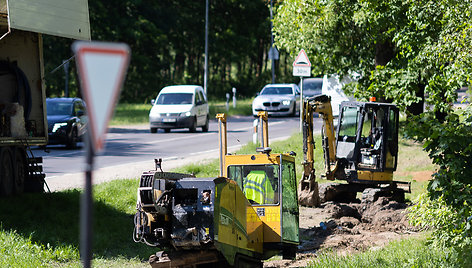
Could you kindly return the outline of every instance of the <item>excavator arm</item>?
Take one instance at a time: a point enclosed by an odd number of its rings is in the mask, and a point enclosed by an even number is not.
[[[304,155],[303,170],[303,174],[299,184],[299,204],[306,206],[318,206],[320,201],[319,200],[318,185],[315,179],[314,158],[314,154],[315,144],[313,136],[313,118],[315,113],[319,113],[323,119],[322,138],[325,157],[326,178],[330,180],[334,180],[334,174],[337,170],[336,151],[336,144],[333,117],[330,97],[325,95],[320,95],[309,98],[303,99],[303,111],[302,115],[303,135],[303,151]]]

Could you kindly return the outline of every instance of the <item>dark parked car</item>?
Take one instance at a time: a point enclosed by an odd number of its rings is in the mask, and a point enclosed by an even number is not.
[[[323,78],[306,78],[304,79],[303,80],[303,93],[304,97],[311,97],[317,95],[322,95]],[[299,87],[301,87],[301,83],[299,83]]]
[[[47,109],[48,131],[49,140],[48,144],[64,144],[69,148],[73,148],[77,147],[77,142],[81,141],[86,131],[87,122],[88,120],[85,114],[85,104],[83,100],[79,98],[47,98],[46,101]]]

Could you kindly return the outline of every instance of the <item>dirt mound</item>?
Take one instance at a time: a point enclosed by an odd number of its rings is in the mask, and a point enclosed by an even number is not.
[[[318,250],[334,250],[339,254],[346,254],[358,251],[362,251],[370,248],[383,246],[393,240],[400,239],[415,233],[417,230],[408,223],[406,208],[407,204],[392,201],[385,197],[381,197],[374,202],[347,203],[327,202],[322,204],[320,208],[312,208],[300,207],[300,245],[298,251],[296,260],[290,261],[284,260],[265,262],[263,267],[302,267],[307,265],[309,261],[315,257]]]

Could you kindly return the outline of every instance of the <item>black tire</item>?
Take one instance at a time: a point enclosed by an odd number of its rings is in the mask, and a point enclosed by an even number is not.
[[[283,257],[281,258],[285,259],[294,260],[296,259],[297,246],[284,246],[283,249],[282,253]]]
[[[261,268],[264,266],[263,265],[262,261],[255,258],[240,254],[237,254],[235,257],[235,262],[234,267],[256,268]]]
[[[11,151],[9,147],[5,147],[1,149],[0,158],[0,195],[3,196],[8,196],[12,194],[14,190],[14,174],[12,156]]]
[[[189,128],[189,132],[194,133],[196,132],[196,118],[193,118],[193,120],[191,126]]]
[[[170,133],[171,131],[171,129],[169,128],[165,128],[164,131],[166,133]]]
[[[157,128],[150,128],[150,133],[157,133]]]
[[[76,127],[71,130],[70,136],[69,134],[68,140],[66,146],[66,147],[70,149],[74,149],[77,148],[78,136]]]
[[[208,132],[209,128],[209,118],[207,115],[206,121],[204,126],[202,126],[202,132]]]
[[[15,177],[14,186],[14,190],[15,194],[19,194],[23,193],[25,184],[26,177],[28,176],[28,169],[27,165],[26,154],[23,149],[19,148],[15,148],[14,165],[14,179]]]
[[[293,106],[293,110],[291,114],[292,117],[296,117],[297,114],[296,109],[296,101]]]

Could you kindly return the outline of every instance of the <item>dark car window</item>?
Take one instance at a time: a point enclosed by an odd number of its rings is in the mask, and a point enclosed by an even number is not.
[[[197,93],[199,93],[198,90],[195,94],[195,104],[198,105],[202,103],[201,95]]]
[[[46,102],[47,108],[47,115],[70,115],[72,114],[73,104],[72,102],[62,102],[52,101],[48,101]]]
[[[158,100],[157,99],[157,104],[163,105],[167,105],[188,104],[192,104],[193,94],[191,93],[163,93],[165,94],[160,94]]]
[[[261,95],[282,95],[293,94],[293,91],[291,87],[267,87],[262,90]]]
[[[306,90],[317,91],[321,92],[323,83],[322,79],[321,81],[303,81],[303,88],[304,92]]]
[[[86,112],[83,110],[85,110],[82,102],[80,101],[76,101],[74,104],[74,115],[78,115],[79,111]]]
[[[201,99],[201,103],[203,104],[206,103],[205,99],[203,95],[202,91],[198,91],[199,98]]]

